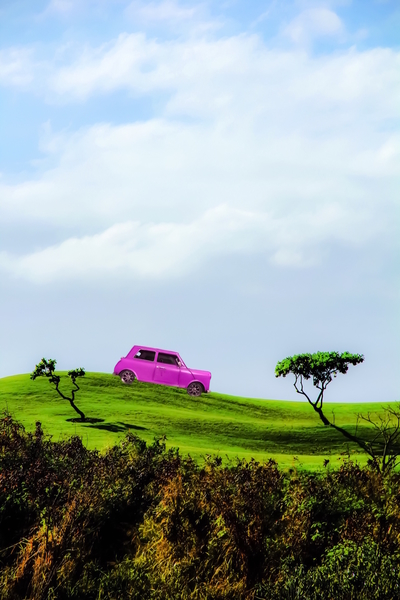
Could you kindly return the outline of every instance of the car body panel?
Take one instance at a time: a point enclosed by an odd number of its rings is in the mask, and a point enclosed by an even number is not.
[[[209,392],[211,376],[211,372],[195,369],[189,369],[177,352],[144,346],[135,345],[126,356],[121,358],[116,365],[114,369],[114,375],[118,375],[124,370],[129,370],[133,372],[138,381],[187,388],[190,383],[196,382],[200,382],[204,388],[205,392]]]
[[[177,365],[167,364],[161,364],[157,363],[155,369],[153,379],[154,382],[157,383],[165,384],[179,387],[180,372],[181,368]]]

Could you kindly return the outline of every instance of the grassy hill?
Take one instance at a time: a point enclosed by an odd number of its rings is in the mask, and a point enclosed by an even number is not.
[[[333,467],[338,465],[338,457],[349,447],[341,435],[322,424],[307,402],[293,402],[244,398],[215,393],[204,394],[199,398],[190,397],[185,390],[137,382],[130,386],[123,385],[117,377],[108,374],[89,372],[78,383],[82,389],[76,394],[76,403],[88,417],[99,419],[97,423],[75,423],[70,420],[78,416],[67,402],[58,396],[53,386],[44,377],[31,382],[28,373],[0,379],[0,410],[6,409],[30,431],[34,429],[36,421],[40,420],[45,433],[51,435],[54,441],[73,435],[79,435],[87,447],[102,450],[117,443],[129,430],[148,442],[166,434],[168,446],[179,447],[182,454],[189,454],[196,460],[207,454],[218,454],[224,459],[237,457],[260,460],[275,458],[282,467],[289,467],[296,463],[306,469],[321,469],[324,458],[329,458]],[[337,424],[351,431],[355,430],[357,413],[382,412],[381,404],[326,404],[325,409],[328,417],[334,409]],[[66,373],[60,372],[61,378],[60,389],[68,396],[72,385]],[[367,424],[359,425],[358,433],[371,431]],[[367,461],[364,453],[356,456],[362,465]],[[350,446],[350,450],[358,452],[358,446]]]

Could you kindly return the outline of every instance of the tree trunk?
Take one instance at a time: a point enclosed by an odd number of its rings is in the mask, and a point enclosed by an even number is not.
[[[74,404],[73,400],[69,399],[69,401],[74,410],[80,415],[82,421],[86,420],[84,419],[86,418],[84,413]]]
[[[313,404],[314,409],[318,414],[324,425],[328,426],[332,426],[335,427],[325,416],[322,411],[322,408],[319,408],[314,405]]]
[[[313,405],[314,409],[318,414],[324,425],[329,426],[333,428],[340,433],[350,441],[355,443],[364,450],[367,454],[373,458],[375,458],[371,453],[370,449],[367,446],[361,439],[355,436],[348,432],[344,429],[330,422],[323,413],[321,408],[317,408],[317,407]]]

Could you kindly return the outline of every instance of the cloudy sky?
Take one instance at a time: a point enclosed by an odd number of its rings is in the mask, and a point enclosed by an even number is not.
[[[276,362],[295,353],[336,350],[363,353],[366,361],[332,383],[327,401],[399,401],[400,295],[400,183],[400,7],[397,0],[212,0],[179,2],[175,0],[1,0],[0,9],[0,254],[2,323],[0,377],[29,372],[42,357],[57,359],[59,368],[111,372],[116,362],[136,343],[178,351],[189,366],[212,371],[212,391],[262,398],[297,399],[290,379],[274,378]]]

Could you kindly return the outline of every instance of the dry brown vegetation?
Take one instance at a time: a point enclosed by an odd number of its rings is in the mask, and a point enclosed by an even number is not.
[[[39,422],[31,435],[7,413],[0,421],[0,514],[1,600],[92,600],[99,599],[172,600],[179,599],[242,600],[298,598],[317,599],[392,599],[400,596],[400,475],[391,471],[384,475],[371,467],[363,468],[344,458],[339,469],[312,474],[294,469],[284,473],[273,460],[263,463],[240,461],[227,466],[211,456],[202,466],[172,450],[167,451],[162,439],[149,446],[135,436],[129,434],[122,443],[103,454],[86,449],[77,436],[61,443],[45,438]]]

